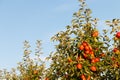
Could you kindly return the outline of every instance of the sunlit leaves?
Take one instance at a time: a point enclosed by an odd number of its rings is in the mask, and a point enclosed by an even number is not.
[[[109,32],[113,35],[112,36],[115,36],[115,32],[119,31],[119,19],[114,19],[111,21],[106,21],[107,24],[111,27],[112,27],[111,31],[110,31],[106,29],[103,30],[103,35],[100,34],[98,29],[97,28],[98,19],[96,18],[92,18],[90,14],[93,12],[88,8],[87,9],[86,4],[84,0],[79,0],[81,3],[80,8],[77,13],[76,11],[73,15],[72,26],[67,26],[65,31],[58,32],[52,39],[57,41],[59,42],[56,46],[56,52],[51,56],[52,60],[52,62],[50,67],[48,70],[54,72],[48,72],[50,79],[57,79],[61,78],[65,80],[69,80],[74,79],[76,80],[81,78],[80,76],[84,74],[86,76],[85,78],[89,77],[89,74],[92,80],[96,79],[97,80],[106,79],[110,79],[114,74],[110,71],[115,71],[111,69],[113,64],[112,59],[111,61],[111,56],[116,56],[112,54],[112,53],[111,49],[113,48],[111,45],[111,37],[108,36]],[[114,41],[116,46],[118,46],[120,41],[120,40],[116,39]],[[90,61],[94,58],[97,59],[99,59],[99,61],[93,63],[93,62]],[[80,63],[82,67],[82,68],[79,69],[75,66],[79,63]],[[87,43],[87,46],[83,46],[82,43],[85,42]],[[87,48],[88,45],[89,47],[90,45],[91,49]],[[111,75],[108,74],[109,70],[111,73]],[[56,73],[56,71],[59,71],[59,74]],[[116,75],[116,79],[118,79],[118,78]],[[111,76],[111,77],[108,77],[108,75]],[[116,66],[116,70],[118,69]],[[91,68],[89,67],[94,66]],[[63,77],[66,76],[67,74],[67,77]],[[58,76],[53,76],[56,75]],[[115,63],[114,65],[116,65]],[[116,74],[117,75],[117,71]],[[113,34],[114,32],[114,35]],[[105,56],[102,56],[103,55]],[[50,77],[51,76],[53,77]],[[105,76],[107,77],[104,77]]]
[[[44,60],[43,62],[40,58],[41,52],[41,41],[37,40],[36,45],[36,47],[35,52],[36,50],[35,54],[35,58],[34,59],[32,55],[32,57],[30,56],[31,52],[30,48],[29,50],[30,46],[28,41],[25,41],[24,44],[24,50],[23,59],[20,63],[19,61],[17,68],[13,68],[9,73],[7,70],[4,70],[0,78],[0,79],[4,80],[2,79],[13,80],[37,80],[42,79],[44,78],[44,74],[46,73],[42,73],[45,71],[45,67]]]

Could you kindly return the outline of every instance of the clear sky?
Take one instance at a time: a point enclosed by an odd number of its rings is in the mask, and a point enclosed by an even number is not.
[[[24,40],[28,40],[30,43],[32,47],[32,50],[35,50],[33,49],[35,46],[35,41],[38,40],[42,40],[42,51],[44,52],[44,56],[48,56],[51,51],[53,51],[54,47],[54,45],[50,40],[50,39],[53,35],[59,31],[64,30],[66,25],[70,25],[71,23],[72,18],[72,14],[79,9],[79,5],[78,0],[0,0],[0,69],[6,68],[9,69],[16,66],[17,62],[21,61],[21,60],[23,53],[23,44]],[[87,0],[88,7],[92,8],[93,16],[99,18],[102,23],[103,20],[115,18],[120,18],[120,0]],[[102,26],[98,28],[100,28],[103,26],[101,25]]]

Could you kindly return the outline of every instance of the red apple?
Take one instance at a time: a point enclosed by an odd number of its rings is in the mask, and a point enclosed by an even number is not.
[[[83,41],[85,42],[82,42],[82,44],[84,47],[88,45],[87,42]]]
[[[95,59],[93,59],[92,58],[91,63],[96,63]]]
[[[88,51],[89,50],[89,46],[85,46],[85,50]]]
[[[88,55],[84,53],[83,56],[85,59],[88,58]]]
[[[98,56],[96,59],[95,57],[95,62],[99,62],[100,60],[100,58]]]
[[[117,32],[116,35],[117,38],[120,38],[120,32]]]
[[[49,80],[49,78],[45,78],[45,80]]]
[[[98,31],[94,31],[92,34],[93,37],[98,37],[98,33],[99,35]]]
[[[100,58],[98,56],[97,58],[93,58],[91,61],[91,63],[95,63],[100,61]]]
[[[90,70],[96,72],[94,71],[98,71],[97,70],[95,66],[91,66],[90,69]]]
[[[119,51],[118,48],[114,48],[113,51],[114,52],[118,52]]]
[[[81,65],[80,63],[76,65],[77,67],[77,69],[82,69],[82,63]]]
[[[85,53],[88,54],[91,52],[88,50],[86,50]]]
[[[94,52],[92,51],[88,52],[91,54],[94,54]]]
[[[79,49],[82,50],[84,50],[84,46],[82,45],[80,45]]]
[[[79,77],[83,80],[86,80],[86,78],[84,74],[83,74]]]

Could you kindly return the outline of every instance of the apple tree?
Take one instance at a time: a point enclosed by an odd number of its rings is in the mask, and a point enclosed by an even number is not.
[[[27,41],[24,42],[24,54],[21,62],[19,62],[16,68],[12,68],[11,71],[7,71],[6,69],[1,71],[1,74],[0,79],[2,80],[6,79],[4,80],[43,80],[44,78],[45,64],[43,60],[41,60],[40,55],[42,54],[41,49],[41,41],[37,40],[36,45],[35,53],[36,54],[32,55],[30,48],[29,42]]]
[[[91,14],[92,12],[88,7],[87,9],[86,2],[83,0],[79,0],[80,4],[81,2],[80,8],[78,11],[73,14],[73,18],[71,24],[71,25],[66,26],[66,29],[67,30],[58,32],[56,35],[51,38],[53,41],[57,41],[57,43],[59,44],[55,45],[55,52],[54,52],[47,58],[51,60],[51,64],[46,73],[46,80],[90,80],[113,80],[117,79],[116,80],[120,79],[119,75],[120,71],[119,66],[120,68],[120,57],[119,53],[120,55],[119,49],[120,51],[120,32],[118,32],[119,24],[119,19],[113,19],[113,22],[109,21],[106,21],[106,22],[111,28],[112,26],[111,31],[108,31],[105,28],[103,31],[103,35],[102,33],[100,34],[99,28],[97,24],[98,23],[98,19],[96,18],[92,18]],[[111,35],[115,37],[112,40],[110,37],[110,35]],[[117,28],[114,27],[118,26],[117,27]],[[111,44],[114,43],[113,45]],[[117,34],[116,32],[117,30]]]

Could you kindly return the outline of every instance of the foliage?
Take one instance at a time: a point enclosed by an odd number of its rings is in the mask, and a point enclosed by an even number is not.
[[[103,30],[103,34],[100,34],[99,28],[97,27],[98,19],[96,18],[92,18],[91,14],[92,12],[87,6],[85,0],[79,0],[80,4],[80,9],[76,12],[73,15],[72,24],[67,26],[65,31],[61,31],[51,38],[53,42],[54,41],[57,41],[58,43],[55,47],[55,51],[49,55],[46,59],[51,61],[50,67],[46,69],[45,68],[45,62],[40,59],[41,51],[41,41],[37,41],[37,43],[35,55],[35,59],[31,58],[30,55],[31,54],[30,47],[29,43],[26,41],[24,43],[24,53],[22,62],[19,62],[17,68],[11,70],[13,71],[9,72],[6,70],[2,70],[0,75],[0,79],[13,80],[120,80],[120,75],[119,77],[120,71],[120,20],[118,19],[114,19],[110,21],[108,20],[107,19],[106,23],[109,27],[110,30],[105,29]]]
[[[120,68],[119,70],[120,65],[119,60],[120,62],[120,51],[119,53],[120,47],[119,48],[120,43],[119,35],[120,33],[118,31],[120,27],[119,24],[119,19],[113,19],[113,21],[112,22],[108,21],[105,22],[113,29],[110,31],[110,35],[112,35],[115,37],[112,39],[110,39],[107,31],[106,28],[104,31],[103,29],[103,34],[101,35],[97,27],[98,18],[92,18],[90,14],[93,12],[88,8],[87,9],[86,4],[84,0],[79,0],[81,3],[79,11],[74,13],[73,16],[72,25],[70,26],[71,25],[66,26],[66,31],[62,31],[58,33],[54,36],[52,38],[53,41],[57,41],[58,43],[56,46],[56,52],[54,52],[52,56],[48,57],[52,60],[50,67],[46,76],[51,80],[58,80],[56,79],[65,80],[108,80],[116,80],[120,79],[119,73],[120,75]],[[114,40],[113,45],[114,46],[109,45],[113,42],[111,41]]]
[[[7,70],[4,70],[2,73],[3,76],[1,76],[1,79],[12,80],[39,80],[44,78],[44,73],[43,73],[45,70],[45,65],[44,60],[43,62],[40,58],[41,53],[42,55],[41,48],[41,41],[37,41],[36,46],[37,44],[35,52],[35,58],[31,57],[30,58],[31,50],[29,49],[30,47],[29,43],[30,42],[26,41],[24,43],[24,53],[23,57],[22,62],[19,62],[17,67],[15,70],[13,67],[12,71],[8,72]]]

